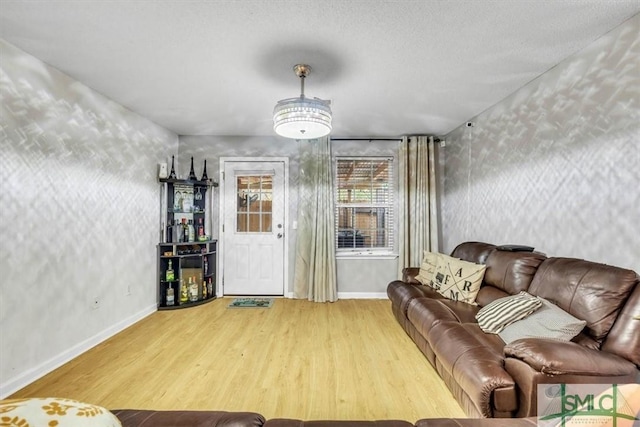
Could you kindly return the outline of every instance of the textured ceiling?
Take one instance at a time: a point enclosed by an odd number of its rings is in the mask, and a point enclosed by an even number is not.
[[[299,82],[291,68],[297,63],[308,63],[314,68],[306,83],[306,95],[332,100],[335,137],[374,137],[425,134],[442,135],[491,106],[640,11],[639,0],[422,0],[322,0],[114,1],[84,0],[14,1],[0,0],[0,37],[57,68],[130,109],[181,135],[272,135],[272,111],[277,100],[299,95]]]

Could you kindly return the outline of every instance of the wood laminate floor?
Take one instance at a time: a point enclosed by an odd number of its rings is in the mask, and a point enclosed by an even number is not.
[[[11,396],[12,398],[43,396],[71,398],[100,405],[112,409],[177,409],[247,411],[259,412],[267,418],[334,419],[402,419],[413,422],[421,418],[466,416],[433,368],[395,320],[388,300],[346,300],[322,304],[299,300],[279,299],[268,309],[227,309],[231,299],[223,298],[207,304],[182,310],[156,312]]]

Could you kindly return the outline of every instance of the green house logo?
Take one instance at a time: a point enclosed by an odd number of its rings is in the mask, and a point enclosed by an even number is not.
[[[539,384],[538,389],[538,425],[542,427],[598,426],[617,427],[636,426],[640,409],[640,385],[636,384],[613,385],[607,384]]]

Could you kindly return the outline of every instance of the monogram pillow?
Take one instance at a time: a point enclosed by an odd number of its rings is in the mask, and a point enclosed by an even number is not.
[[[26,399],[12,399],[0,401],[0,426],[36,426],[75,427],[122,427],[117,417],[106,409],[95,405],[84,403],[69,399],[53,398],[30,398]]]
[[[442,254],[438,254],[438,261],[435,273],[433,277],[432,285],[441,295],[452,300],[466,303],[476,305],[475,300],[480,289],[486,268],[485,265],[473,263]]]
[[[438,255],[439,254],[427,251],[423,251],[423,258],[420,267],[419,274],[414,278],[424,285],[433,286],[432,282],[435,271],[437,266],[438,259]]]

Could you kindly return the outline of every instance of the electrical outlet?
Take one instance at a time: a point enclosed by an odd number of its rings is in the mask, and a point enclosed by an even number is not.
[[[98,296],[95,296],[91,301],[91,305],[92,309],[98,309],[100,306],[100,300]]]

